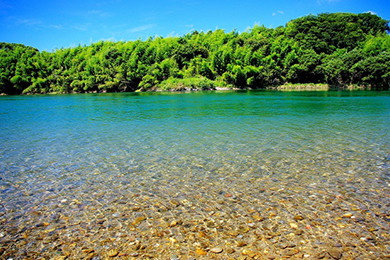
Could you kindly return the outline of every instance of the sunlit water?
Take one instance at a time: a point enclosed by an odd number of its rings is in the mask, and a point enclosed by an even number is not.
[[[345,246],[343,231],[362,235],[355,240],[369,243],[374,236],[378,248],[351,246],[350,256],[366,255],[371,251],[376,258],[390,253],[388,239],[390,212],[390,173],[390,92],[264,92],[250,91],[245,92],[147,93],[62,95],[40,96],[0,96],[0,232],[1,254],[23,258],[30,254],[54,256],[65,255],[77,258],[84,254],[83,247],[92,248],[97,256],[114,247],[125,250],[126,237],[131,235],[149,245],[138,254],[191,256],[197,247],[183,235],[183,230],[167,227],[180,245],[163,251],[151,246],[153,230],[162,220],[198,221],[195,226],[214,218],[223,223],[222,228],[233,230],[247,223],[250,215],[256,211],[266,218],[279,217],[278,225],[288,227],[289,222],[297,214],[305,217],[303,225],[312,225],[313,235],[325,234],[323,240],[318,238],[308,242],[307,248],[313,248],[314,243],[338,247]],[[217,236],[212,244],[226,244],[227,238]],[[352,211],[355,219],[337,218]],[[73,244],[78,247],[67,254],[65,247]],[[261,232],[265,231],[263,222],[254,228]],[[118,241],[104,242],[107,237],[118,237]],[[141,220],[134,222],[140,216],[144,216],[148,222]],[[277,255],[283,250],[277,247],[273,253]],[[329,242],[326,234],[333,237],[334,243]],[[305,247],[300,246],[299,251],[305,254]]]

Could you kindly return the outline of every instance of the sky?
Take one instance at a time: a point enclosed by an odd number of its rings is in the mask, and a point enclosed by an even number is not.
[[[87,45],[103,40],[116,41],[131,41],[139,39],[145,40],[150,37],[159,36],[165,37],[176,36],[181,36],[196,30],[206,32],[210,30],[222,29],[228,32],[234,31],[243,32],[257,24],[272,28],[283,26],[290,20],[307,15],[331,12],[346,12],[355,13],[372,12],[385,19],[390,21],[390,0],[226,0],[127,0],[39,0],[0,0],[0,42],[19,43],[37,48],[41,51],[53,51],[57,49]]]

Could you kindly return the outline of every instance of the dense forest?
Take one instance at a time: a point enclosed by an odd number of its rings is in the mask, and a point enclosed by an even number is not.
[[[234,31],[227,33],[222,30],[203,32],[195,31],[181,37],[154,37],[143,41],[113,42],[103,41],[87,46],[60,49],[50,52],[42,51],[20,44],[0,43],[0,93],[9,94],[102,92],[199,89],[214,89],[218,87],[251,88],[267,88],[288,83],[321,83],[336,87],[355,86],[363,86],[374,89],[390,89],[390,38],[388,21],[373,14],[328,13],[318,15],[311,15],[293,20],[283,26],[272,29],[257,25],[243,33]]]

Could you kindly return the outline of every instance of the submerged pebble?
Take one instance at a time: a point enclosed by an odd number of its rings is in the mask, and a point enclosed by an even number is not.
[[[222,252],[224,250],[222,248],[218,247],[213,247],[215,248],[210,248],[210,252],[212,252],[218,254]]]

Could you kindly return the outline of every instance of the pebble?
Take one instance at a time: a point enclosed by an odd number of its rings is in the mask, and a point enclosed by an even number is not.
[[[118,255],[119,253],[117,250],[113,249],[109,251],[108,254],[109,257],[114,257]]]
[[[208,251],[218,254],[220,253],[224,250],[222,248],[218,247],[213,247],[215,248],[212,248]]]
[[[295,223],[291,223],[289,224],[291,228],[296,229],[298,229],[298,225]]]
[[[135,226],[139,224],[147,218],[144,216],[139,216],[141,217],[138,217],[131,223]]]
[[[354,215],[353,214],[349,212],[344,214],[341,216],[344,218],[350,218]]]
[[[197,248],[196,251],[197,254],[200,255],[207,255],[207,252],[199,248]]]
[[[233,248],[229,248],[225,251],[229,254],[231,254],[235,253],[235,250]]]
[[[239,247],[243,247],[247,245],[247,243],[243,241],[239,240],[241,241],[236,241],[236,246]]]
[[[283,255],[290,257],[299,253],[299,250],[294,248],[288,248],[283,250]]]
[[[174,220],[168,225],[171,227],[176,227],[174,226],[178,225],[178,221]]]
[[[296,215],[293,217],[295,218],[293,219],[298,221],[299,220],[303,220],[304,219],[302,215]]]
[[[259,213],[256,213],[252,215],[252,218],[258,221],[263,221],[265,218],[260,215]]]
[[[242,251],[242,255],[246,255],[252,258],[257,255],[254,251],[247,249],[243,249]]]
[[[341,258],[343,253],[342,249],[336,248],[330,248],[332,249],[328,249],[328,251],[327,251],[330,256],[335,259],[339,259]]]

